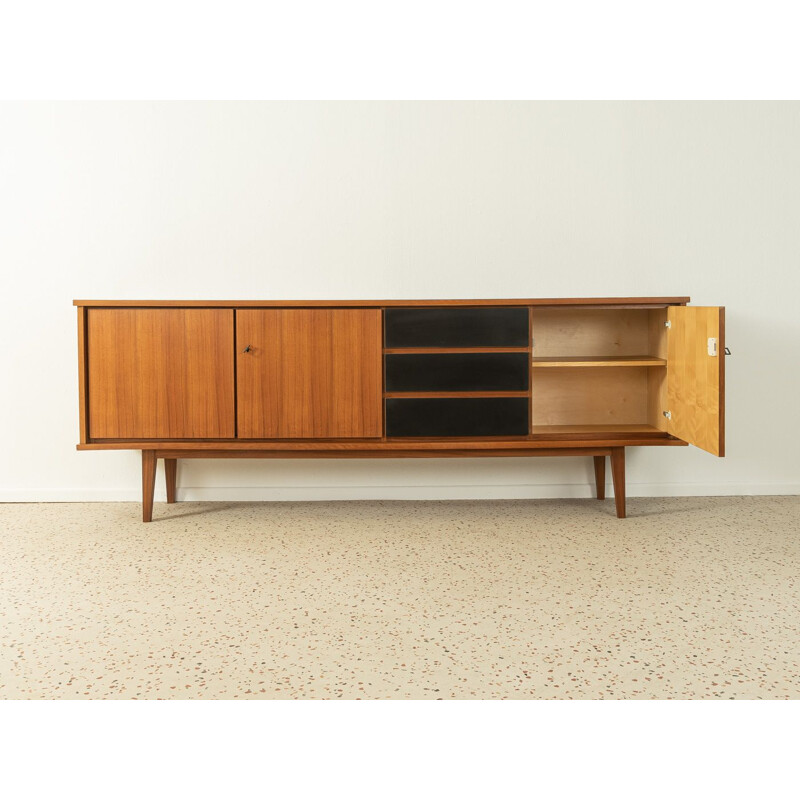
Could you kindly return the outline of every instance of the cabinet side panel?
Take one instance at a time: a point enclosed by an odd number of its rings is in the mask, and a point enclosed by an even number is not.
[[[181,309],[93,308],[88,310],[89,434],[92,438],[149,439],[232,438],[235,432],[233,389],[233,311],[229,309]]]
[[[668,432],[668,421],[663,413],[668,409],[667,386],[667,370],[663,367],[650,367],[648,371],[648,423],[664,432]],[[668,356],[667,319],[667,308],[649,311],[649,354],[666,360]]]
[[[79,423],[80,443],[85,444],[88,440],[88,422],[87,359],[87,338],[86,329],[87,309],[83,307],[77,307],[78,317],[77,316],[78,330],[78,378],[79,400]]]
[[[720,360],[718,380],[719,414],[718,456],[725,457],[725,426],[726,422],[725,405],[726,356],[727,354],[725,318],[725,307],[719,307],[719,356]]]

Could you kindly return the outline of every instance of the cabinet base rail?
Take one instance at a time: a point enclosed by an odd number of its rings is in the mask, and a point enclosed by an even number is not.
[[[597,500],[605,500],[605,458],[610,457],[616,514],[618,518],[626,518],[625,475],[625,446],[609,447],[579,447],[503,450],[409,450],[348,452],[346,457],[390,457],[430,457],[434,458],[451,457],[544,457],[593,456]],[[172,450],[142,449],[142,513],[144,522],[152,522],[157,459],[164,458],[165,468],[167,503],[176,503],[177,475],[178,458],[291,458],[295,457],[316,458],[343,458],[343,453],[334,451],[316,451],[224,450]]]

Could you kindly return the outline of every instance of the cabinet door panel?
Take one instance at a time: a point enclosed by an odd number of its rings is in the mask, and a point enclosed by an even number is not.
[[[454,353],[441,354],[390,354],[385,357],[385,379],[387,392],[410,391],[527,391],[529,379],[529,353]]]
[[[237,311],[237,370],[238,434],[240,438],[368,438],[382,436],[381,313],[378,309],[249,309]]]
[[[668,433],[717,456],[724,456],[724,378],[725,372],[724,307],[706,307],[680,306],[667,309],[669,322],[667,366],[667,394],[670,417],[668,421]],[[716,339],[716,355],[709,355],[709,339]]]
[[[527,308],[518,307],[434,308],[388,308],[385,312],[385,345],[390,348],[415,347],[463,347],[504,346],[525,347],[529,346],[529,313]]]
[[[89,431],[91,438],[149,439],[233,438],[235,433],[233,363],[233,311],[229,309],[194,309],[90,308],[88,312]]]
[[[437,437],[526,436],[529,431],[529,413],[528,398],[386,398],[386,417],[387,437]]]

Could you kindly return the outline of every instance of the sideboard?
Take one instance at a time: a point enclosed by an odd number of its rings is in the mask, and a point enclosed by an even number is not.
[[[166,301],[77,300],[80,431],[79,450],[139,449],[142,459],[143,521],[151,521],[157,459],[164,459],[168,502],[175,502],[179,458],[436,458],[574,456],[593,457],[597,497],[604,500],[606,456],[610,460],[617,517],[625,517],[625,447],[695,445],[717,456],[724,456],[724,307],[690,307],[688,297],[347,301]]]

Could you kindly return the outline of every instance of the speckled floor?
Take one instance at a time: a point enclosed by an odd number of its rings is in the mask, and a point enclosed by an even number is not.
[[[800,698],[800,497],[630,498],[628,520],[615,519],[612,500],[407,502],[221,503],[157,504],[153,524],[139,523],[140,506],[129,503],[0,505],[0,698],[395,698]]]

